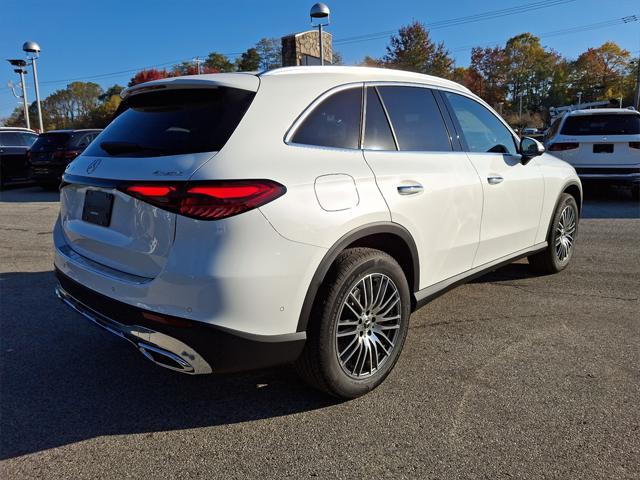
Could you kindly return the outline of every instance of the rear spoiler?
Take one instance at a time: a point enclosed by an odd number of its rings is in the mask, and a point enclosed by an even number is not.
[[[197,75],[174,77],[147,82],[132,86],[123,90],[119,96],[123,99],[135,94],[164,89],[186,89],[227,87],[256,92],[260,84],[260,80],[258,76],[254,74],[244,73],[219,73],[217,74],[211,74]]]

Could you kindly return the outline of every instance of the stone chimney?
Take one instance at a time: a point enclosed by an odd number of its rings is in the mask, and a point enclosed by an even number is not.
[[[305,32],[297,33],[282,37],[282,66],[320,65],[319,42],[319,34],[317,30],[311,30]],[[323,40],[324,58],[325,64],[329,64],[333,63],[332,45],[332,35],[325,31],[323,34]]]

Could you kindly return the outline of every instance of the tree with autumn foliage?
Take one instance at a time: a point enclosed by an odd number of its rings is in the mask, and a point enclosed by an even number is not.
[[[139,71],[135,74],[133,78],[129,81],[128,86],[130,87],[142,83],[161,79],[170,77],[175,76],[172,72],[165,69],[160,70],[154,69],[147,69]]]
[[[623,49],[614,42],[607,42],[596,48],[590,48],[579,56],[573,65],[571,79],[575,90],[582,92],[582,97],[586,102],[602,98],[611,99],[628,96],[633,87],[633,78],[629,73],[631,69],[631,53],[627,50]]]
[[[431,39],[428,31],[422,23],[415,21],[407,26],[400,28],[398,34],[391,37],[386,54],[381,61],[384,66],[426,74],[430,74],[448,78],[452,75],[454,62],[443,43],[435,44]]]

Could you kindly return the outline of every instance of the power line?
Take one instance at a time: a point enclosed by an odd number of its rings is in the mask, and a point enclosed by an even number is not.
[[[546,38],[576,33],[610,27],[612,26],[628,24],[640,21],[640,14],[635,14],[619,18],[612,19],[590,24],[578,26],[547,32],[536,35],[539,38]],[[478,46],[479,45],[468,45],[452,48],[454,49],[449,50],[451,53],[470,50]],[[502,39],[491,42],[482,42],[486,45],[487,44],[501,43],[506,40]]]
[[[433,30],[493,19],[519,14],[575,2],[577,0],[542,0],[513,7],[496,10],[460,17],[428,23],[424,24],[428,30]],[[389,30],[385,31],[377,32],[339,39],[337,39],[332,43],[335,45],[344,45],[385,38],[393,34],[397,33],[397,30]]]
[[[428,28],[433,29],[441,28],[497,18],[573,2],[577,0],[540,0],[518,6],[484,12],[472,15],[434,22],[426,25]],[[44,85],[51,85],[67,83],[75,81],[98,79],[104,79],[137,72],[141,70],[162,67],[191,60],[192,56],[190,58],[161,63],[137,68],[89,76],[65,79],[52,80],[41,82]],[[387,36],[396,32],[396,30],[391,31],[380,32],[336,40],[332,43],[340,45],[360,42],[378,38],[382,35]],[[226,53],[225,56],[237,56],[243,52]]]

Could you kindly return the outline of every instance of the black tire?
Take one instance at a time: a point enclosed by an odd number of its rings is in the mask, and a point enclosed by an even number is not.
[[[633,200],[637,202],[640,201],[640,184],[634,184],[631,188],[631,195]]]
[[[569,194],[562,193],[552,219],[547,240],[548,244],[547,248],[543,251],[528,257],[531,270],[537,273],[544,274],[551,274],[560,272],[568,266],[575,250],[575,241],[578,233],[579,213],[578,207],[574,197]],[[556,243],[562,234],[561,221],[562,215],[566,208],[572,209],[575,220],[575,230],[573,231],[571,248],[569,248],[565,258],[561,258],[556,247]]]
[[[406,337],[411,310],[409,286],[403,270],[393,258],[384,252],[368,248],[352,248],[344,251],[338,256],[320,289],[311,314],[307,330],[307,340],[303,353],[296,363],[296,369],[301,377],[310,385],[333,396],[345,399],[356,398],[376,388],[388,375],[399,358]],[[345,370],[338,358],[341,339],[337,338],[339,316],[354,315],[354,320],[358,318],[343,306],[353,289],[369,279],[371,283],[373,306],[382,291],[381,284],[387,283],[382,297],[395,289],[393,301],[398,300],[393,315],[399,317],[393,327],[393,345],[389,350],[378,348],[383,338],[375,331],[366,332],[365,323],[372,329],[381,328],[388,321],[374,315],[386,315],[371,311],[369,319],[359,325],[346,328],[365,329],[354,334],[347,332],[357,348],[364,343],[372,346],[364,352],[373,352],[374,346],[377,357],[363,360],[362,365],[368,364],[371,371],[361,378],[356,378]],[[359,364],[356,359],[354,372]],[[377,366],[374,370],[374,360]],[[385,343],[387,347],[392,343]]]

